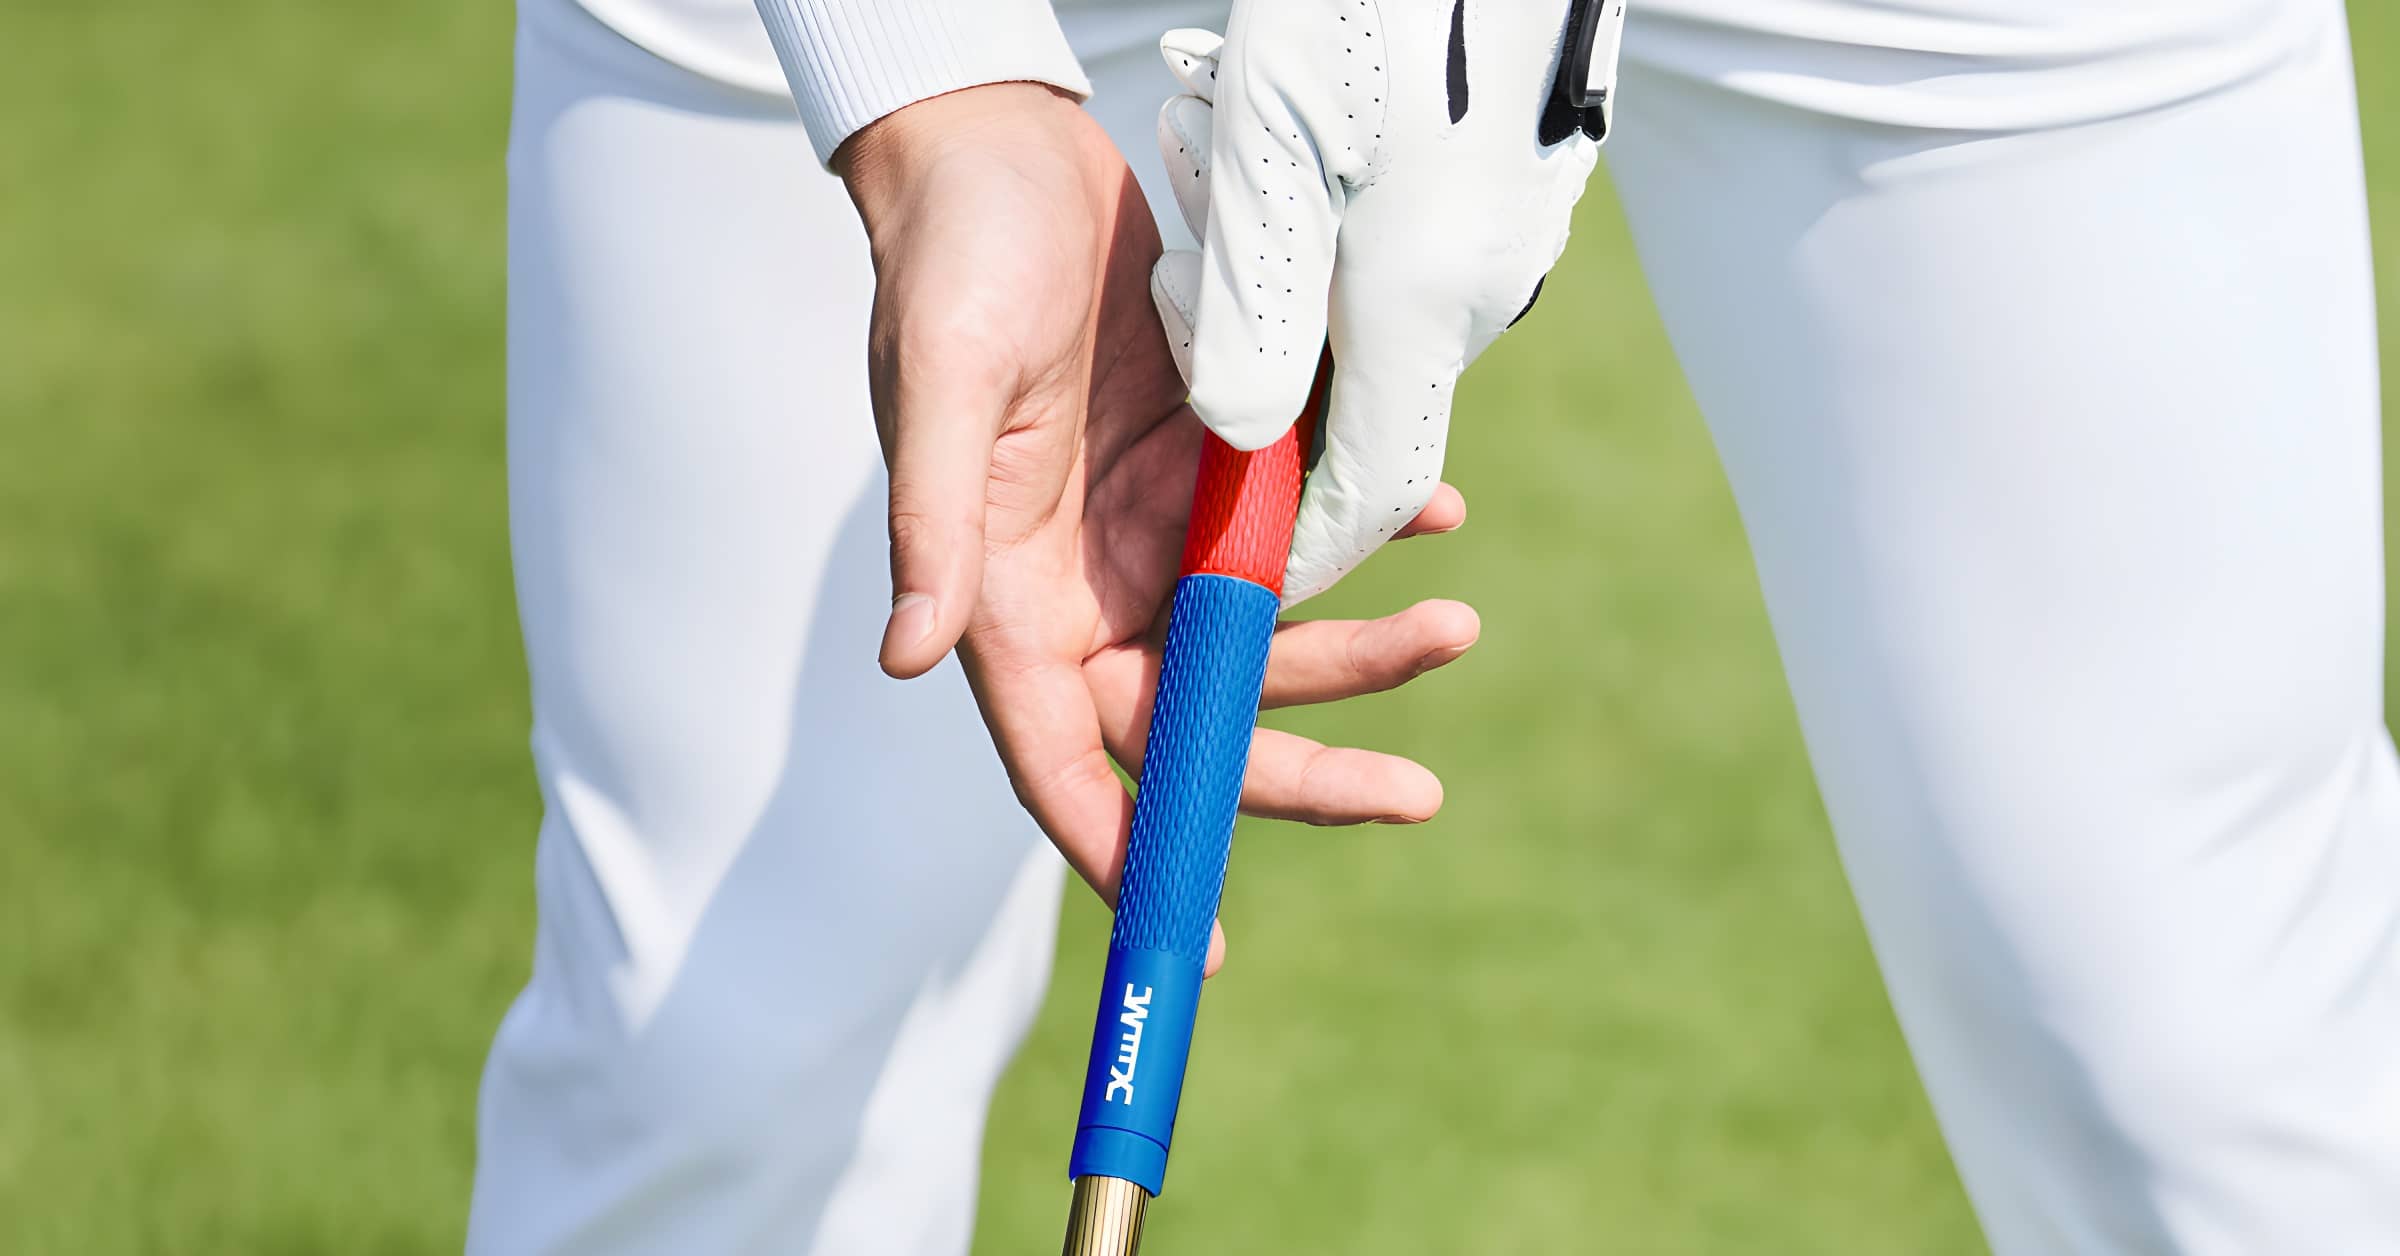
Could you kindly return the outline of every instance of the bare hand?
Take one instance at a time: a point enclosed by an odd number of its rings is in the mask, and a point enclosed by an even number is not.
[[[890,472],[894,605],[880,651],[884,670],[903,679],[925,673],[955,646],[1017,795],[1080,875],[1113,903],[1133,804],[1110,762],[1138,771],[1158,657],[1157,624],[1174,580],[1202,435],[1153,310],[1147,283],[1161,243],[1130,169],[1098,125],[1071,99],[1037,84],[992,84],[922,101],[874,123],[835,156],[868,228],[878,280],[869,351],[876,420]],[[1268,707],[1331,701],[1395,686],[1463,654],[1480,630],[1474,611],[1459,602],[1426,601],[1385,619],[1287,624],[1276,636],[1263,699]],[[1326,824],[1423,821],[1440,807],[1441,785],[1427,769],[1405,758],[1260,730],[1242,794],[1246,813]],[[1445,484],[1403,535],[1448,531],[1464,521],[1464,502]],[[1210,970],[1222,960],[1222,937],[1211,942]]]

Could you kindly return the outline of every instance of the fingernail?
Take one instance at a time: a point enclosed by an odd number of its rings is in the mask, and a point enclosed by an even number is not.
[[[886,645],[915,646],[935,629],[935,602],[929,595],[907,592],[893,601],[885,635]]]

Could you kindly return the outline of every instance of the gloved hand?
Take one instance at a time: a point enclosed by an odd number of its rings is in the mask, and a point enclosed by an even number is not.
[[[1570,212],[1591,174],[1606,127],[1624,0],[1235,0],[1227,35],[1177,29],[1161,40],[1168,64],[1191,94],[1171,98],[1160,115],[1161,146],[1182,211],[1205,252],[1169,252],[1155,267],[1151,288],[1201,421],[1236,448],[1259,448],[1283,433],[1304,405],[1323,344],[1336,361],[1320,458],[1306,486],[1285,585],[1286,605],[1324,590],[1417,515],[1438,485],[1455,381],[1467,365],[1528,309],[1568,238]]]

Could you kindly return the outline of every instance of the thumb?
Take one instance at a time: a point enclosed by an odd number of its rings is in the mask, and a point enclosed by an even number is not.
[[[918,355],[917,362],[936,362],[932,368],[902,364],[891,392],[885,442],[890,475],[889,524],[893,602],[879,651],[882,669],[895,678],[909,679],[930,670],[950,652],[966,628],[980,588],[988,478],[1004,402],[974,384],[974,372],[957,370],[938,355]]]
[[[1193,374],[1192,348],[1196,318],[1196,301],[1203,261],[1201,254],[1185,250],[1167,250],[1152,267],[1151,294],[1179,372],[1188,387]]]
[[[1454,329],[1421,311],[1422,302],[1388,292],[1371,294],[1357,311],[1345,300],[1333,344],[1335,366],[1323,426],[1323,450],[1304,487],[1283,592],[1284,605],[1291,606],[1330,587],[1415,518],[1440,485],[1455,386],[1462,369],[1462,348]]]
[[[1194,410],[1212,431],[1238,449],[1257,450],[1287,431],[1307,401],[1325,336],[1327,300],[1345,190],[1341,177],[1324,166],[1312,128],[1257,54],[1257,41],[1228,41],[1220,63],[1211,131],[1204,249],[1196,284],[1189,376]]]

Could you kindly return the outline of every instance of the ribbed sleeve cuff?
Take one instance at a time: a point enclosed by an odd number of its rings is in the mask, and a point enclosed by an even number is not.
[[[966,87],[995,82],[1037,81],[1088,97],[1091,90],[1047,0],[756,0],[819,159],[826,162],[845,139],[871,122],[910,103]]]

